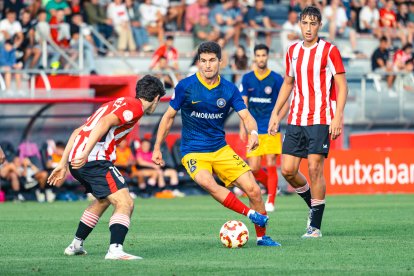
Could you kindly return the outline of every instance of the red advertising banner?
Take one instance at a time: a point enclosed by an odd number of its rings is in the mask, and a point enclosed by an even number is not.
[[[408,149],[404,150],[381,151],[369,150],[332,150],[325,162],[325,166],[324,170],[328,194],[365,194],[388,193],[414,193],[414,149]],[[303,159],[300,170],[309,179],[307,172],[307,161]]]

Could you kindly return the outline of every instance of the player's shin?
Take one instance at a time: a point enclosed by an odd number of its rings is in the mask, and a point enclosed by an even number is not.
[[[264,235],[265,237],[266,233],[266,225],[265,227],[261,227],[257,225],[255,225],[255,228],[257,240],[261,240]],[[263,212],[260,214],[267,216],[267,212]]]
[[[250,211],[250,208],[248,207],[235,196],[234,193],[230,192],[229,192],[227,196],[223,202],[222,201],[222,205],[236,212],[245,216],[247,216],[249,211]]]
[[[110,244],[123,245],[126,236],[129,228],[130,222],[130,217],[127,215],[119,213],[114,213],[110,219],[109,226],[109,228],[111,233]]]
[[[269,166],[267,167],[268,175],[268,180],[267,184],[268,192],[268,196],[267,203],[273,204],[274,205],[276,197],[278,183],[278,179],[277,170],[276,166]]]
[[[311,201],[312,211],[312,215],[311,219],[310,226],[314,228],[321,229],[321,225],[324,211],[325,205],[325,199],[322,200],[318,199],[312,199]]]
[[[73,243],[76,246],[74,247],[78,247],[82,246],[83,242],[88,236],[92,231],[98,222],[99,220],[99,216],[87,210],[85,210],[80,220],[75,236]]]
[[[311,193],[310,188],[307,182],[304,186],[300,187],[295,189],[297,194],[302,197],[310,209],[311,207]]]

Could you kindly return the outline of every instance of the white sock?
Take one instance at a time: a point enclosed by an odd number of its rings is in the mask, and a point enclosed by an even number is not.
[[[109,246],[110,251],[122,251],[123,249],[123,245],[119,244],[110,244],[110,248]]]
[[[79,238],[75,237],[72,243],[75,247],[76,248],[78,248],[82,246],[83,244],[83,240]]]
[[[252,214],[256,212],[254,211],[256,210],[250,209],[247,214],[247,218],[248,217]]]
[[[262,239],[262,237],[257,237],[257,241],[263,240]]]

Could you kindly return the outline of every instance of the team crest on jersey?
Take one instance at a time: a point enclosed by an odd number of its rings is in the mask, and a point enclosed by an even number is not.
[[[217,106],[220,108],[222,108],[226,106],[226,100],[223,98],[219,98],[217,101]]]
[[[133,116],[133,115],[132,111],[128,110],[125,110],[123,113],[123,117],[126,122],[128,122],[132,120]]]
[[[272,88],[270,86],[266,86],[264,90],[265,93],[268,94],[268,95],[272,93]]]

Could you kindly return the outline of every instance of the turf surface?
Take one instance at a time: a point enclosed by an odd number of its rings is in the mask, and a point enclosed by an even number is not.
[[[255,246],[254,227],[247,219],[226,209],[207,196],[198,196],[168,200],[157,199],[137,200],[130,231],[124,245],[125,251],[144,257],[142,261],[107,261],[103,259],[107,249],[109,238],[108,224],[110,213],[105,214],[85,244],[88,256],[65,257],[62,252],[72,239],[79,219],[88,202],[59,202],[51,204],[41,204],[30,202],[18,204],[8,203],[0,204],[0,275],[44,274],[55,275],[93,274],[142,275],[196,275],[205,274],[270,275],[293,274],[323,275],[342,274],[377,275],[414,274],[414,195],[378,195],[374,196],[332,196],[328,198],[323,225],[323,238],[318,240],[302,240],[307,214],[304,202],[297,196],[278,197],[278,211],[272,214],[267,233],[282,244],[282,248],[263,248]],[[243,249],[226,249],[219,243],[218,232],[224,222],[232,219],[239,219],[245,222],[250,231],[250,240]]]

